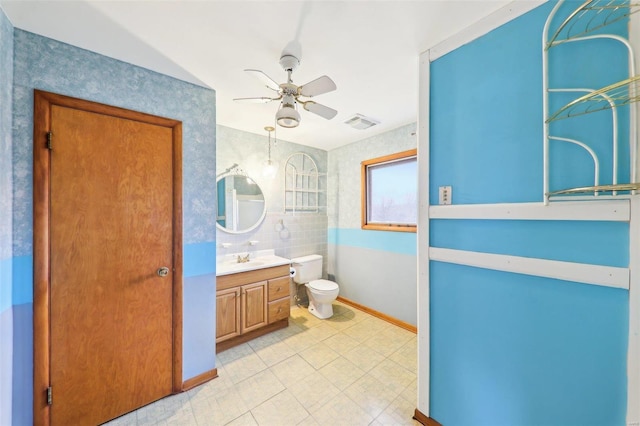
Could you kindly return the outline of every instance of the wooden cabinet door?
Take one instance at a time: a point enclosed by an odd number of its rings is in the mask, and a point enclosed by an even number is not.
[[[263,281],[257,283],[245,285],[241,287],[242,295],[242,310],[241,333],[245,333],[261,327],[267,324],[267,281]]]
[[[229,289],[216,292],[216,343],[223,341],[241,334],[240,321],[241,317],[240,310],[241,306],[240,289],[239,287]]]

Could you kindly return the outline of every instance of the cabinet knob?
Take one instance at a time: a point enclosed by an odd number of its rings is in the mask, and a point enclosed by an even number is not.
[[[281,291],[281,287],[277,287],[277,292],[280,292]]]

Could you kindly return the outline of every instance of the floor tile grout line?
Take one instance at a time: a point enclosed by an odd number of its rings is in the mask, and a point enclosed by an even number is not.
[[[296,400],[303,408],[307,414],[307,418],[311,416],[311,414],[307,409],[302,403],[302,402],[297,399],[295,395],[295,394],[292,393],[293,396]],[[272,396],[269,400],[274,398],[278,395],[284,392],[289,391],[290,391],[286,386],[284,389],[277,394]],[[255,419],[255,415],[254,418],[256,421],[256,423],[260,426],[259,422]],[[268,401],[264,401],[263,404],[269,401],[267,400]],[[258,407],[253,407],[256,408]],[[254,409],[250,410],[251,411]]]
[[[255,423],[259,424],[254,412],[257,408],[288,391],[307,416],[297,422],[307,419],[319,423],[315,416],[292,389],[283,382],[274,369],[279,365],[284,365],[296,356],[322,378],[331,382],[330,377],[325,374],[328,370],[321,371],[334,362],[340,361],[358,365],[346,356],[358,348],[362,351],[375,353],[382,358],[366,370],[362,369],[362,374],[342,389],[337,388],[337,393],[323,403],[315,412],[334,401],[344,398],[359,407],[369,418],[373,417],[370,424],[375,424],[377,419],[384,415],[397,415],[394,411],[385,414],[391,406],[401,404],[415,405],[415,400],[411,401],[408,397],[411,393],[410,387],[415,385],[416,373],[401,362],[408,352],[411,358],[409,345],[415,345],[415,336],[410,336],[404,341],[398,344],[392,343],[390,347],[376,352],[375,338],[380,339],[380,335],[389,333],[389,339],[403,340],[407,337],[392,324],[385,325],[378,319],[364,312],[359,312],[349,320],[354,322],[346,327],[341,326],[337,327],[328,322],[317,321],[302,309],[293,310],[290,324],[297,329],[290,329],[291,334],[275,332],[266,339],[247,342],[227,359],[224,355],[216,354],[216,364],[220,369],[222,374],[227,373],[222,385],[225,390],[231,392],[244,382],[268,371],[277,381],[281,389],[264,401],[252,408],[248,408],[233,419],[227,420],[225,424],[232,423],[249,413]],[[383,376],[373,374],[382,363],[403,369],[408,376],[409,383],[405,386],[402,381],[395,382],[395,390],[386,397],[384,407],[377,406],[375,411],[380,410],[374,418],[368,408],[360,405],[345,392],[362,379],[381,381]],[[226,371],[225,367],[248,356],[255,356],[265,368],[253,372],[236,383],[231,374]],[[317,358],[301,355],[310,349],[323,343],[327,352]],[[193,393],[184,399],[189,402],[189,412],[195,423],[200,426],[202,419],[196,416]],[[338,345],[340,341],[353,343],[354,347],[345,351],[336,350],[329,340],[333,338],[337,339],[333,343]],[[354,328],[365,321],[370,322],[369,326],[377,328],[369,335],[361,332],[367,325]],[[306,344],[295,339],[294,347],[287,340],[306,335],[312,339]],[[179,414],[184,404],[174,403],[164,405]],[[284,350],[289,355],[273,363],[279,356],[276,351]],[[282,343],[282,347],[275,349],[273,354],[264,350]],[[167,424],[170,420],[157,418],[157,424]],[[338,316],[343,315],[348,308],[342,307]],[[136,424],[140,424],[138,416],[139,412],[135,412]],[[150,424],[149,420],[155,420],[146,417],[143,424]],[[213,395],[208,398],[217,398]],[[238,393],[237,397],[242,399]]]

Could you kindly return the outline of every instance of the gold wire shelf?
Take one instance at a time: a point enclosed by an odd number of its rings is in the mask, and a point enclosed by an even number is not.
[[[640,75],[617,82],[578,98],[562,107],[547,118],[546,123],[572,117],[613,108],[614,107],[618,108],[636,102],[640,101]]]
[[[588,0],[570,14],[562,23],[551,37],[545,46],[545,50],[573,39],[586,36],[593,32],[626,18],[632,14],[640,11],[640,1],[618,0]],[[561,37],[564,30],[565,34]]]
[[[567,195],[574,194],[593,193],[604,192],[631,191],[640,190],[640,183],[627,183],[625,184],[612,184],[602,185],[583,187],[572,188],[548,192],[546,195],[548,196]]]

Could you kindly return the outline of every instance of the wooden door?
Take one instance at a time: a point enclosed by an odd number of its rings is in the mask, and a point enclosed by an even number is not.
[[[242,314],[241,333],[245,333],[261,327],[267,324],[267,281],[255,283],[242,286]]]
[[[241,306],[240,287],[217,291],[216,296],[216,343],[223,341],[236,336],[240,335],[240,321],[241,317],[240,310]]]
[[[37,291],[43,291],[41,269],[48,269],[49,277],[44,290],[49,297],[48,322],[34,313],[34,342],[36,362],[42,362],[41,332],[48,333],[49,355],[48,368],[51,405],[42,422],[55,425],[99,424],[171,394],[178,383],[175,355],[178,351],[174,334],[180,319],[175,298],[181,299],[181,266],[176,244],[181,224],[175,213],[180,211],[180,192],[175,190],[181,169],[175,166],[180,124],[172,120],[158,123],[141,114],[49,94],[39,94],[36,98],[34,167],[41,167],[44,154],[38,144],[42,126],[51,134],[46,176],[36,175],[34,184],[44,192],[34,194],[35,217],[48,214],[47,227],[36,231],[48,233],[49,249],[35,246]],[[37,386],[34,390],[35,422],[40,423],[41,402]],[[35,373],[34,385],[43,386],[41,374]],[[44,115],[38,100],[48,103]],[[43,301],[38,299],[37,308],[41,314]],[[43,181],[48,181],[48,188],[42,188]]]

